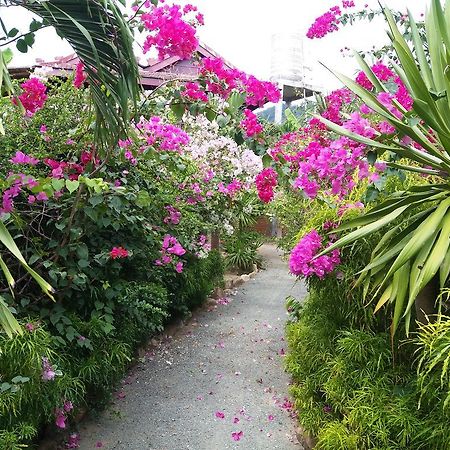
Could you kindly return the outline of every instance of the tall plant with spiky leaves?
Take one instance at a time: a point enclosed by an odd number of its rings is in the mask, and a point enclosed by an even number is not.
[[[383,6],[383,12],[389,26],[388,34],[398,58],[398,64],[393,63],[394,70],[406,86],[414,102],[411,111],[406,110],[395,98],[391,107],[380,100],[380,94],[389,94],[388,89],[378,78],[361,56],[356,54],[360,66],[374,87],[371,92],[339,72],[334,74],[369,107],[392,125],[397,131],[396,137],[391,140],[380,134],[371,139],[359,135],[320,117],[323,122],[333,131],[376,149],[378,153],[392,152],[398,159],[388,165],[408,171],[433,176],[433,182],[424,183],[396,193],[362,216],[341,225],[337,231],[343,232],[354,229],[330,246],[324,253],[352,243],[382,229],[387,231],[373,251],[371,261],[362,271],[357,283],[364,283],[365,291],[378,299],[377,310],[389,303],[395,305],[391,333],[393,337],[402,318],[406,319],[406,328],[409,332],[413,307],[424,288],[435,282],[441,289],[447,283],[450,272],[450,187],[448,180],[450,173],[450,81],[449,73],[450,59],[450,0],[443,9],[440,0],[433,0],[425,18],[427,54],[416,23],[409,12],[413,45],[411,49],[400,32],[390,10]]]

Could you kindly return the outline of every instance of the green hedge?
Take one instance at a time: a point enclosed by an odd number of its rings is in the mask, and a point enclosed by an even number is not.
[[[374,315],[372,306],[363,303],[361,290],[351,288],[355,274],[366,260],[373,243],[367,242],[358,247],[354,247],[343,256],[343,276],[339,279],[331,276],[322,281],[316,280],[309,282],[309,295],[302,306],[292,299],[289,302],[293,320],[287,325],[287,334],[290,350],[286,360],[286,365],[294,380],[292,392],[299,415],[299,421],[303,428],[318,438],[317,450],[414,450],[418,449],[443,450],[450,448],[450,436],[448,429],[450,410],[445,401],[449,391],[448,374],[444,380],[447,384],[439,382],[445,360],[432,368],[430,373],[426,373],[430,366],[426,361],[419,371],[431,384],[424,390],[417,372],[417,357],[423,353],[416,352],[418,344],[424,346],[425,335],[419,341],[417,333],[407,340],[403,329],[399,331],[392,350],[388,329],[391,311],[387,309]],[[428,342],[434,342],[433,337],[434,330],[428,330]],[[441,336],[450,345],[450,332]]]

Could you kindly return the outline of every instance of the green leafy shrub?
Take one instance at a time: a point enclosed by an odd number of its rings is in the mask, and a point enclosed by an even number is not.
[[[172,313],[186,315],[192,309],[202,304],[214,288],[223,284],[224,266],[222,255],[216,250],[212,250],[209,254],[207,258],[195,258],[180,277],[167,277],[165,281],[171,300],[171,309]]]
[[[447,356],[445,352],[446,334],[442,325],[434,324],[421,329],[416,339],[406,341],[405,328],[400,328],[398,338],[402,345],[393,349],[389,333],[390,312],[373,314],[373,305],[368,307],[362,300],[362,290],[352,288],[353,274],[362,266],[376,239],[362,242],[343,253],[342,275],[338,278],[328,277],[323,280],[309,279],[309,295],[301,307],[291,298],[288,302],[291,308],[292,319],[286,327],[290,350],[286,359],[286,368],[293,376],[294,384],[291,390],[302,426],[318,438],[317,449],[352,450],[392,449],[401,450],[449,448],[450,439],[442,424],[448,421],[449,413],[445,403],[448,387],[445,376],[443,384],[440,379]],[[427,348],[419,366],[419,376],[415,373],[417,344],[420,349]],[[430,384],[422,384],[421,373]]]
[[[262,261],[257,251],[264,241],[262,236],[258,232],[252,231],[236,231],[233,235],[225,237],[223,240],[223,247],[226,254],[225,261],[226,265],[231,268],[236,268],[245,271],[251,271],[254,264],[261,265]]]
[[[162,331],[164,322],[169,316],[168,310],[169,306],[168,292],[163,286],[150,282],[129,282],[125,287],[117,301],[123,308],[125,315],[128,315],[130,320],[135,322],[137,327],[141,329],[144,333],[149,334]]]

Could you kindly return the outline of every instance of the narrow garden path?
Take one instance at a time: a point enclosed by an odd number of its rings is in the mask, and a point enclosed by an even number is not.
[[[263,450],[302,450],[295,436],[295,421],[287,395],[289,378],[283,369],[283,358],[286,344],[283,338],[285,319],[284,299],[291,294],[299,297],[304,295],[304,286],[294,283],[295,279],[288,274],[287,268],[274,246],[266,245],[261,249],[267,268],[242,286],[230,297],[195,314],[193,319],[147,354],[128,376],[111,406],[96,419],[90,419],[81,425],[81,450],[98,448],[128,450],[211,450],[234,449]]]

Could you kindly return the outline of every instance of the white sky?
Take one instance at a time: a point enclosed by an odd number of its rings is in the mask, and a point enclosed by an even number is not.
[[[180,0],[180,3],[192,3],[204,14],[206,24],[198,30],[200,39],[222,56],[241,69],[261,78],[268,79],[270,75],[271,51],[271,38],[274,33],[289,31],[304,34],[315,18],[334,5],[340,4],[340,0],[228,0],[221,2],[214,0]],[[366,22],[351,27],[349,26],[320,40],[310,40],[305,38],[304,46],[307,62],[313,69],[314,84],[330,88],[337,84],[330,73],[316,63],[320,60],[332,68],[352,74],[356,69],[352,59],[341,56],[340,49],[346,46],[358,50],[368,49],[373,45],[377,46],[386,41],[385,25],[382,20],[375,20],[371,25]],[[12,66],[23,66],[33,63],[37,57],[47,59],[57,56],[67,55],[72,50],[51,30],[43,30],[38,33],[35,45],[32,51],[25,55],[15,51],[15,57]],[[10,26],[26,30],[31,16],[19,7],[0,9],[1,18]],[[423,13],[429,0],[385,0],[386,5],[405,12],[407,6],[416,14]],[[355,0],[357,7],[363,8],[366,3],[371,7],[377,8],[377,0]]]

